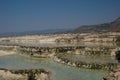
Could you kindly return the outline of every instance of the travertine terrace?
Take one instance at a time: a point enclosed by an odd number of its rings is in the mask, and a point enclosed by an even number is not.
[[[113,32],[109,32],[107,33],[98,33],[94,34],[90,33],[78,34],[54,34],[40,35],[33,35],[29,36],[29,35],[24,36],[8,37],[0,38],[0,42],[8,42],[23,43],[47,43],[62,42],[75,42],[79,41],[88,42],[114,42],[116,41],[118,36],[120,36],[120,33]]]
[[[1,53],[3,51],[11,51],[20,54],[35,57],[39,58],[44,57],[44,58],[48,57],[53,59],[55,61],[59,63],[61,63],[69,66],[81,68],[94,69],[112,70],[117,64],[116,62],[105,62],[107,61],[99,62],[100,61],[94,62],[89,62],[77,60],[78,61],[73,61],[73,60],[66,57],[63,57],[70,54],[74,55],[95,56],[100,56],[115,57],[117,51],[120,51],[120,48],[118,43],[120,42],[120,33],[98,33],[94,34],[90,33],[86,33],[84,34],[57,34],[39,35],[32,35],[20,36],[8,37],[0,38],[0,45],[1,43],[0,49]],[[23,77],[25,77],[24,75]]]

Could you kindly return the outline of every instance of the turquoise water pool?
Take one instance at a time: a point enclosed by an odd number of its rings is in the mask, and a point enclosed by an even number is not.
[[[15,54],[16,55],[2,56],[0,58],[0,68],[18,69],[35,68],[44,68],[50,70],[52,73],[52,79],[55,80],[101,80],[103,76],[104,76],[109,72],[99,70],[95,70],[83,69],[72,67],[61,64],[56,62],[49,58],[39,58],[39,59],[37,58],[27,57]]]

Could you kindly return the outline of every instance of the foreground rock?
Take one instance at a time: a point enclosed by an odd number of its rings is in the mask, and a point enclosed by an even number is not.
[[[50,80],[50,72],[44,69],[31,69],[17,70],[12,70],[4,69],[0,69],[0,80]]]
[[[120,80],[120,65],[117,66],[117,67],[110,72],[107,76],[102,79],[103,80]]]

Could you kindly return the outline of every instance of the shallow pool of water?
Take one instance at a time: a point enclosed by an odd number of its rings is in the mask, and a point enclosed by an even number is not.
[[[43,58],[37,59],[39,58],[26,57],[19,55],[15,54],[17,55],[3,56],[5,57],[1,56],[0,59],[0,68],[4,68],[17,69],[32,68],[44,68],[49,70],[52,71],[52,79],[55,80],[101,80],[103,76],[104,76],[109,72],[97,70],[81,69],[73,67],[68,66],[61,64],[60,64],[56,62],[51,59]]]
[[[73,61],[77,61],[90,62],[98,62],[99,63],[103,62],[108,63],[117,63],[117,62],[114,57],[108,56],[91,56],[77,55],[71,54],[68,54],[64,55],[61,57],[66,58]]]

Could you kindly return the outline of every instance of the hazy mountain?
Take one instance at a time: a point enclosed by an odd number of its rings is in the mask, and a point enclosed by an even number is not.
[[[1,37],[16,36],[20,36],[27,35],[34,35],[47,34],[55,34],[64,33],[68,33],[72,32],[73,29],[47,29],[45,30],[37,30],[31,31],[17,32],[11,32],[1,33],[0,36]]]
[[[116,21],[111,22],[109,27],[108,31],[120,32],[120,17],[115,20]]]
[[[81,26],[75,29],[54,29],[40,30],[29,31],[21,32],[14,32],[0,33],[0,37],[16,36],[30,35],[34,35],[47,34],[54,34],[69,33],[87,33],[102,32],[120,32],[120,17],[118,18],[112,22],[108,23],[106,23],[95,25],[87,25]]]
[[[77,33],[87,33],[91,32],[89,33],[100,32],[120,32],[120,17],[118,18],[112,22],[108,23],[106,23],[95,25],[87,25],[81,26],[77,28],[72,32]]]

